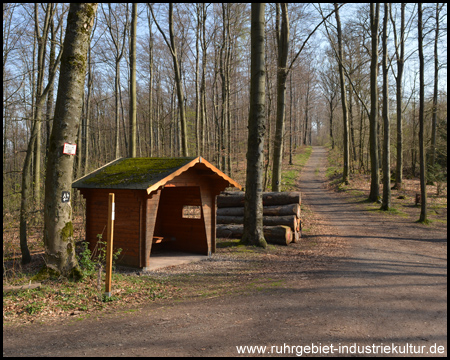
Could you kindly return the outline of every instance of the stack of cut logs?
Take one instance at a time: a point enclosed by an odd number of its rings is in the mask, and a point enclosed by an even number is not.
[[[264,237],[268,243],[287,245],[292,242],[297,242],[301,236],[301,192],[265,192],[263,195],[263,225]],[[241,238],[243,234],[244,204],[245,192],[233,192],[223,192],[217,197],[216,238]]]

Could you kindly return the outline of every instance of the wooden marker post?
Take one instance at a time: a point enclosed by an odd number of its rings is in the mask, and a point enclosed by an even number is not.
[[[115,194],[110,192],[109,196],[108,211],[107,234],[107,243],[106,262],[106,266],[105,289],[105,296],[111,297],[111,283],[112,265],[113,243],[114,224],[115,214]]]

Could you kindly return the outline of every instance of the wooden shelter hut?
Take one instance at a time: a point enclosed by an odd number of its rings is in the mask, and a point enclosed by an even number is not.
[[[123,249],[117,263],[145,269],[149,266],[152,249],[161,248],[171,251],[180,251],[208,255],[215,252],[216,230],[215,208],[217,195],[226,188],[230,186],[242,189],[240,185],[204,159],[199,157],[196,158],[120,158],[73,182],[72,187],[78,189],[86,201],[86,239],[89,243],[89,248],[93,251],[97,244],[99,233],[106,239],[106,230],[108,206],[108,194],[115,192],[114,249]]]

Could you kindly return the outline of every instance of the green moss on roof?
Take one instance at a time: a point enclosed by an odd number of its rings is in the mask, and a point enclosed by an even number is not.
[[[122,158],[74,182],[73,187],[78,188],[125,188],[144,189],[159,181],[194,159],[195,158]]]

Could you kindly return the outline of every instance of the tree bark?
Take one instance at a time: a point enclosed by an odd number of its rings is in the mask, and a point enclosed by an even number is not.
[[[263,226],[273,226],[280,225],[289,226],[293,230],[299,230],[299,222],[295,215],[287,215],[285,216],[263,216]],[[217,224],[243,224],[244,220],[243,216],[231,216],[217,215],[216,220]]]
[[[265,118],[265,4],[253,3],[251,6],[251,74],[250,97],[250,110],[248,124],[248,136],[247,165],[245,195],[244,232],[242,236],[242,242],[248,244],[265,247],[267,244],[264,238],[263,227],[263,215],[262,192],[264,152]]]
[[[422,18],[423,16],[422,3],[418,3],[418,41],[419,63],[419,145],[420,167],[420,178],[421,200],[421,211],[419,221],[425,223],[428,221],[427,216],[427,204],[426,181],[426,163],[424,143],[424,89],[425,85],[424,80],[424,66],[423,43],[423,23]]]
[[[343,133],[344,139],[343,138],[344,150],[344,157],[343,178],[343,182],[347,185],[349,182],[349,161],[350,157],[349,150],[349,134],[348,113],[346,95],[346,90],[344,74],[343,65],[342,35],[338,4],[336,2],[334,5],[335,9],[335,13],[337,25],[338,43],[339,68],[339,72],[341,93],[341,99],[343,115],[343,121],[344,129]]]
[[[298,204],[279,205],[269,206],[263,206],[263,216],[275,216],[294,215],[299,219],[301,215],[300,205]],[[244,216],[244,207],[221,207],[217,209],[217,216],[223,215],[224,216]]]
[[[71,192],[71,186],[73,178],[73,156],[61,153],[65,142],[75,143],[81,114],[81,107],[87,59],[87,50],[90,44],[89,40],[98,4],[71,3],[67,20],[67,25],[61,62],[59,83],[55,111],[55,117],[49,147],[49,155],[46,174],[44,218],[44,238],[46,267],[65,276],[78,278],[80,274],[76,257],[73,233],[71,201],[63,197],[63,192]]]
[[[281,187],[281,180],[284,134],[285,130],[286,86],[287,76],[288,72],[287,67],[287,61],[289,46],[289,22],[287,8],[287,3],[277,4],[277,36],[278,52],[277,75],[277,104],[276,125],[274,143],[273,170],[272,183],[272,191],[279,192]],[[278,6],[281,6],[281,26],[278,25],[279,21],[279,13]]]
[[[377,84],[378,68],[378,38],[379,16],[379,4],[370,3],[371,36],[372,46],[370,80],[371,96],[370,94],[371,101],[370,124],[370,149],[371,171],[371,182],[369,198],[370,201],[375,202],[379,200],[379,168],[377,127],[378,123],[378,88]]]
[[[280,226],[264,226],[262,230],[263,230],[265,241],[268,243],[274,244],[287,245],[293,241],[293,233],[291,229],[287,226],[278,225]],[[232,224],[225,225],[221,224],[216,226],[216,238],[241,238],[244,233],[244,225],[230,225]]]
[[[297,204],[301,204],[301,192],[267,192],[262,194],[262,202],[264,206],[279,205]],[[244,203],[244,192],[224,192],[217,197],[217,204],[218,208],[225,207],[242,207]]]
[[[41,110],[32,112],[35,114],[35,121],[33,122],[30,139],[28,145],[23,167],[22,176],[21,204],[20,209],[20,245],[22,257],[22,263],[25,264],[29,263],[31,259],[27,243],[27,226],[29,206],[29,201],[31,197],[30,191],[32,172],[32,160],[33,152],[40,130]],[[62,52],[60,52],[53,66],[49,71],[49,77],[47,86],[40,94],[40,95],[33,99],[36,109],[41,109],[45,100],[53,86],[53,82],[56,75],[56,70],[61,58]]]
[[[431,142],[430,157],[430,163],[433,171],[436,171],[434,167],[436,160],[436,147],[437,125],[437,114],[438,92],[438,75],[439,71],[438,50],[439,28],[439,23],[440,7],[439,9],[440,4],[436,2],[436,10],[435,15],[436,19],[436,24],[434,44],[434,78],[433,101],[432,124]]]
[[[404,52],[405,30],[405,11],[406,3],[401,3],[401,14],[400,37],[400,53],[398,49],[396,30],[394,21],[392,20],[393,24],[395,47],[397,62],[396,92],[397,112],[397,152],[396,175],[396,182],[395,187],[398,191],[402,189],[403,176],[403,139],[402,100],[402,84],[404,64]],[[392,15],[392,7],[390,13]]]
[[[383,34],[382,47],[383,45],[383,58],[382,62],[383,70],[383,113],[384,127],[383,172],[383,193],[381,210],[388,211],[391,206],[390,172],[390,132],[389,107],[388,70],[389,72],[388,63],[388,52],[387,48],[388,28],[389,4],[385,2],[384,7]]]
[[[188,157],[187,138],[187,129],[185,112],[184,105],[184,95],[181,74],[180,67],[178,59],[175,45],[173,25],[173,3],[169,3],[169,29],[171,49],[175,72],[175,79],[177,90],[178,104],[180,116],[181,135],[181,139],[182,157]]]
[[[136,39],[137,17],[137,3],[133,3],[132,6],[131,34],[130,37],[130,105],[129,114],[130,121],[130,142],[129,157],[133,158],[136,157],[136,137],[137,133],[136,116]]]

